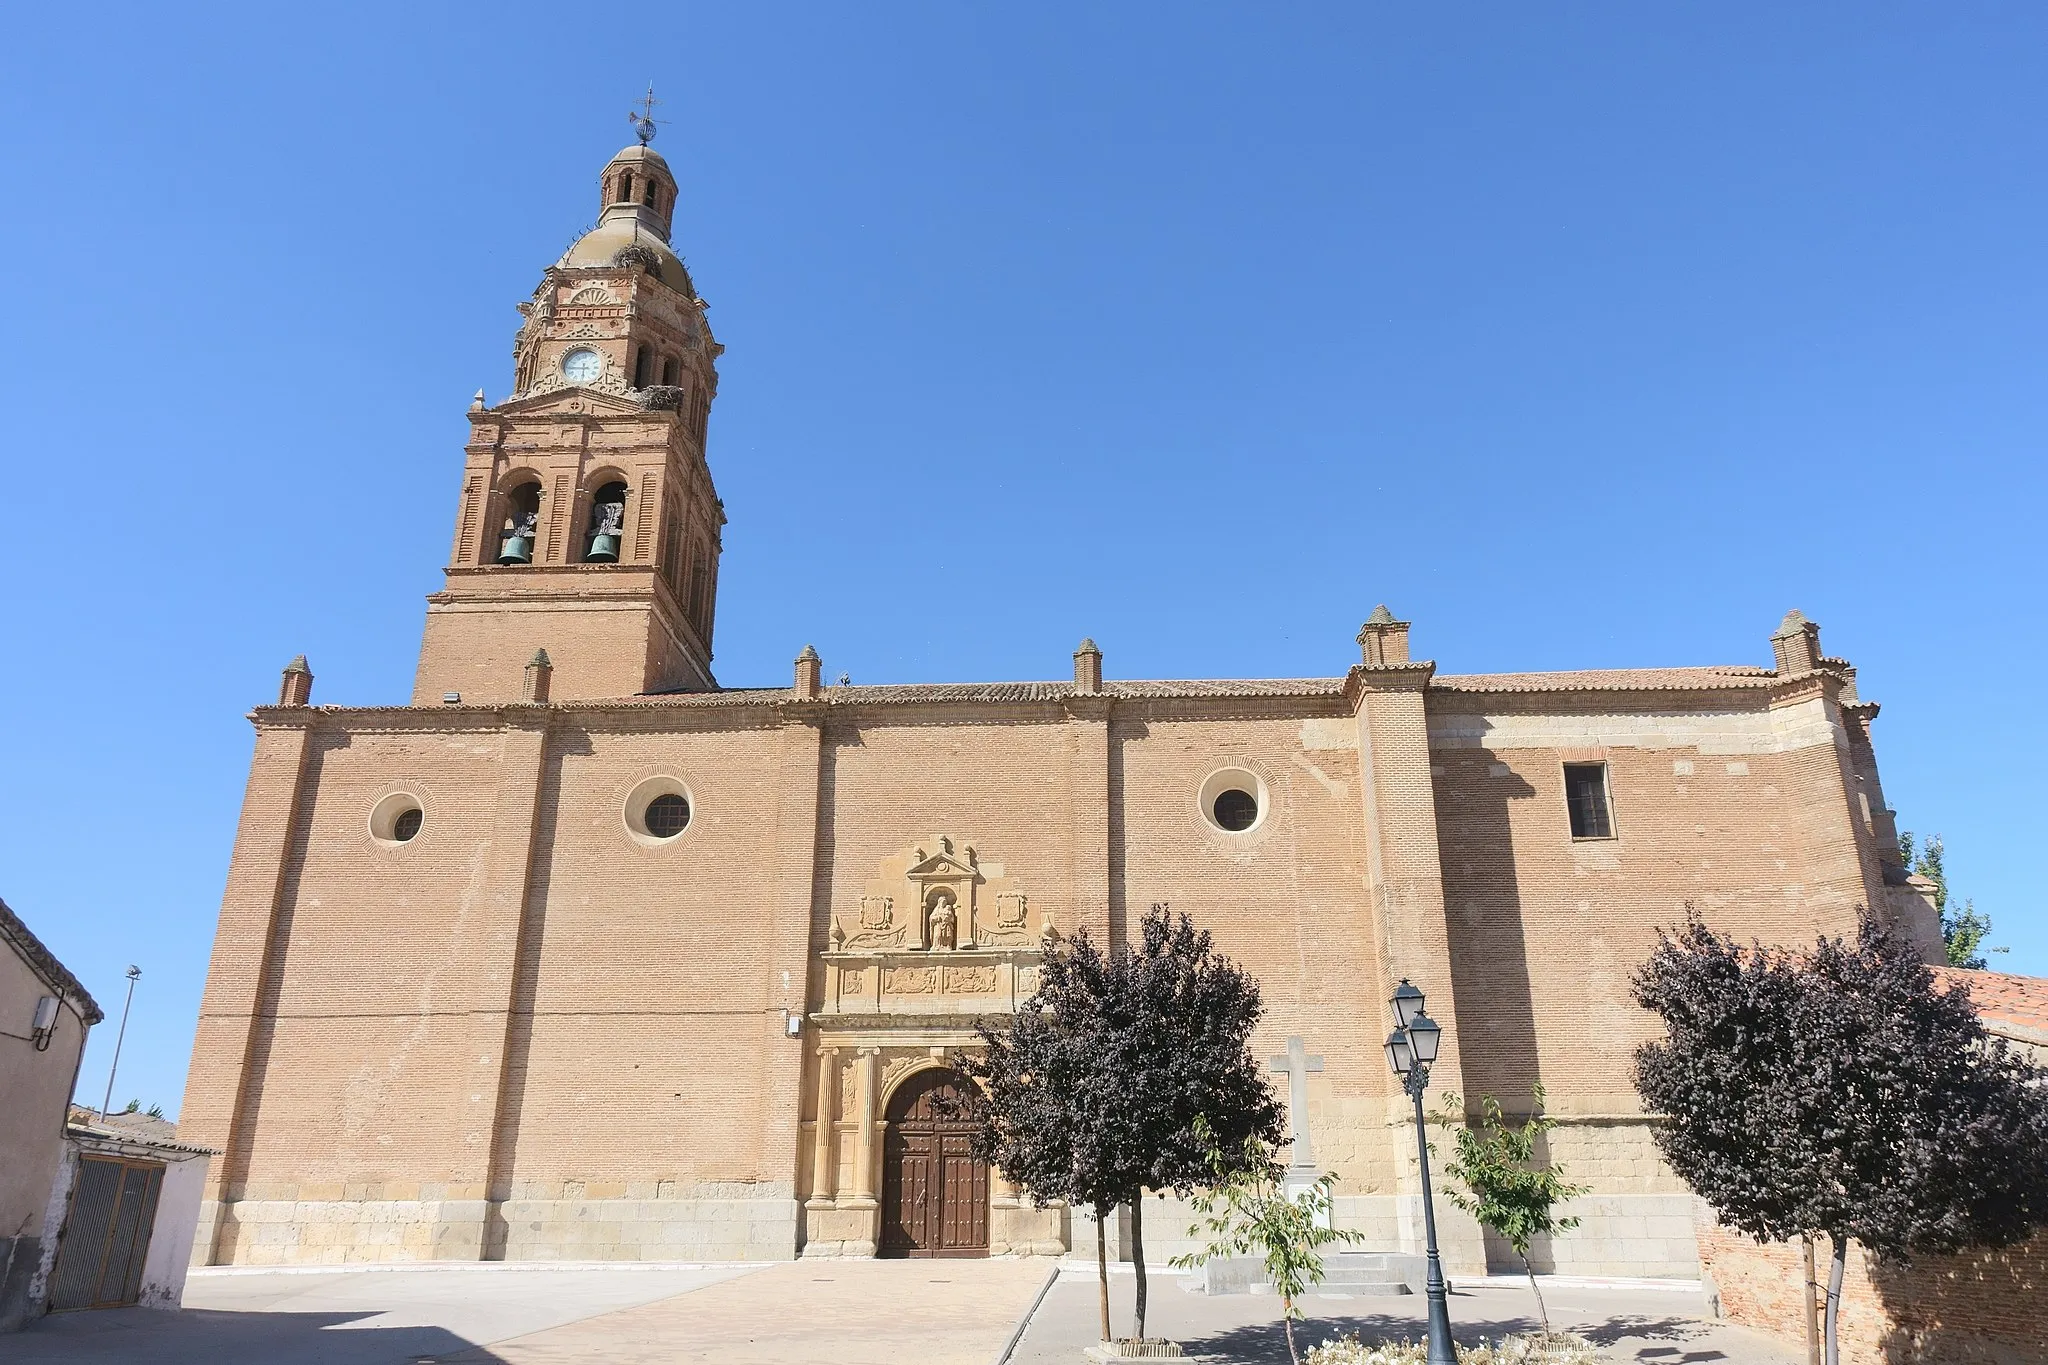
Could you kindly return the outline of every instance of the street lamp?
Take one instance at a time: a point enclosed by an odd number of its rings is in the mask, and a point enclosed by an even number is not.
[[[1414,1106],[1425,1225],[1427,1264],[1427,1365],[1456,1365],[1448,1318],[1446,1290],[1438,1250],[1429,1171],[1423,1095],[1428,1083],[1429,1069],[1439,1055],[1443,1028],[1424,1012],[1424,993],[1404,978],[1389,1001],[1398,1025],[1386,1040],[1385,1049],[1392,1070],[1404,1079],[1404,1087]]]

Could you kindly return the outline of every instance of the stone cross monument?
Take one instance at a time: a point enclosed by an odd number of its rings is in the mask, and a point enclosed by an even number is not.
[[[1323,1072],[1325,1059],[1320,1055],[1307,1055],[1302,1037],[1289,1036],[1285,1055],[1270,1058],[1269,1065],[1273,1072],[1289,1077],[1288,1108],[1292,1137],[1291,1157],[1284,1178],[1284,1187],[1290,1197],[1297,1197],[1322,1175],[1314,1160],[1307,1120],[1307,1084],[1309,1074]],[[1328,1217],[1326,1212],[1318,1221],[1327,1227]]]

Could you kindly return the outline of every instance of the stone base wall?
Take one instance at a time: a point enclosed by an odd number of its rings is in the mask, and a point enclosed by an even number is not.
[[[45,1246],[40,1236],[23,1235],[10,1238],[0,1236],[0,1333],[15,1331],[41,1312],[41,1305],[31,1294],[31,1283],[36,1277],[44,1256]]]
[[[445,1260],[578,1261],[737,1261],[790,1259],[796,1255],[797,1205],[788,1197],[725,1198],[649,1198],[466,1200],[247,1200],[202,1206],[193,1257],[215,1264],[266,1265]]]
[[[1697,1243],[1693,1225],[1693,1198],[1689,1195],[1627,1194],[1587,1196],[1565,1202],[1560,1213],[1580,1218],[1579,1226],[1558,1237],[1538,1240],[1531,1248],[1530,1262],[1538,1272],[1565,1275],[1693,1279],[1700,1275]],[[1488,1266],[1494,1273],[1520,1273],[1525,1267],[1506,1242],[1488,1234],[1486,1241]]]
[[[1883,1264],[1867,1258],[1852,1244],[1846,1266],[1839,1332],[1843,1361],[1855,1365],[2033,1365],[2048,1358],[2048,1235],[2007,1251],[1918,1258],[1909,1266]],[[1724,1227],[1702,1211],[1697,1225],[1703,1270],[1717,1315],[1773,1334],[1793,1348],[1803,1350],[1805,1329],[1802,1317],[1803,1258],[1798,1243],[1761,1244]],[[1826,1282],[1830,1249],[1824,1239],[1815,1244],[1816,1279]]]

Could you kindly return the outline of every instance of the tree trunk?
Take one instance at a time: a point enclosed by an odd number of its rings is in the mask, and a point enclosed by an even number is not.
[[[1550,1336],[1551,1330],[1547,1314],[1547,1308],[1541,1294],[1533,1267],[1525,1252],[1521,1256],[1536,1301],[1542,1333],[1546,1339]]]
[[[1813,1236],[1809,1233],[1803,1233],[1801,1238],[1803,1267],[1801,1317],[1807,1351],[1808,1365],[1821,1365],[1820,1333],[1817,1320],[1818,1306],[1815,1293],[1817,1288]]]
[[[1142,1213],[1144,1193],[1141,1189],[1129,1205],[1132,1215],[1132,1252],[1135,1275],[1135,1335],[1138,1340],[1145,1340],[1148,1285],[1142,1239]]]
[[[1292,1326],[1292,1301],[1288,1300],[1284,1302],[1283,1325],[1287,1345],[1292,1365],[1300,1365],[1300,1359]]]
[[[1101,1340],[1106,1343],[1111,1341],[1111,1326],[1109,1288],[1107,1273],[1106,1246],[1106,1215],[1101,1206],[1097,1206],[1095,1215],[1097,1239]]]
[[[1839,1343],[1838,1339],[1840,1303],[1845,1269],[1848,1238],[1835,1233],[1831,1238],[1833,1249],[1827,1295],[1825,1318],[1825,1340],[1824,1359],[1825,1365],[1839,1365]]]

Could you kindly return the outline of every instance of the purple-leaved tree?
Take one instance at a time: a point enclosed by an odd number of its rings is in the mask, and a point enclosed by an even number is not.
[[[1655,1135],[1664,1157],[1725,1223],[1762,1241],[1825,1234],[1832,1246],[1825,1324],[1826,1365],[1839,1365],[1837,1329],[1844,1264],[1852,1240],[1880,1259],[2012,1244],[2048,1221],[2048,1076],[1987,1033],[1963,988],[1941,989],[1908,944],[1865,914],[1854,943],[1828,937],[1801,951],[1742,944],[1713,932],[1690,906],[1684,928],[1666,934],[1633,981],[1636,1000],[1662,1017],[1668,1037],[1638,1049],[1634,1080],[1647,1108],[1670,1119]]]
[[[1157,904],[1141,920],[1137,944],[1103,949],[1084,932],[1048,951],[1037,992],[1012,1015],[979,1023],[983,1051],[954,1056],[978,1124],[977,1151],[1041,1208],[1055,1199],[1090,1208],[1096,1218],[1102,1335],[1111,1338],[1103,1229],[1107,1217],[1119,1204],[1130,1210],[1136,1280],[1135,1337],[1144,1338],[1148,1288],[1143,1249],[1143,1194],[1171,1189],[1185,1196],[1216,1177],[1213,1152],[1244,1153],[1248,1138],[1274,1145],[1282,1136],[1283,1114],[1248,1043],[1263,1009],[1256,981],[1232,960],[1213,951],[1209,933]]]

